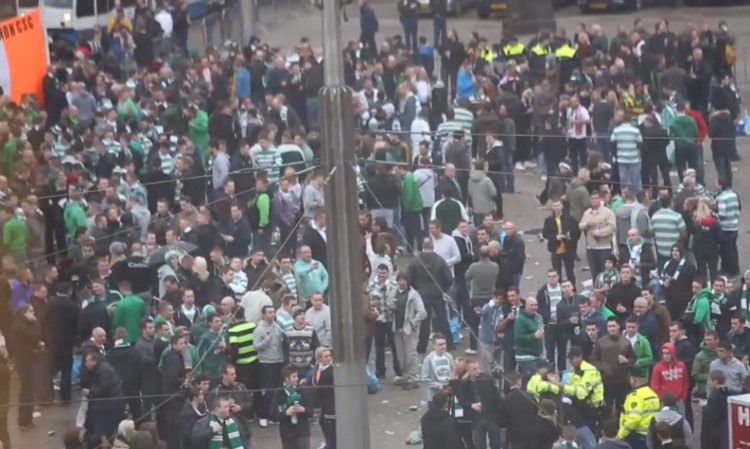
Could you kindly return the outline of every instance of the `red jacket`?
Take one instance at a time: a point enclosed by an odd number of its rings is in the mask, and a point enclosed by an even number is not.
[[[708,127],[702,115],[697,111],[691,109],[687,111],[687,115],[694,119],[698,129],[698,137],[695,142],[699,144],[707,137],[708,131]]]
[[[690,375],[685,364],[677,359],[675,347],[672,343],[665,343],[660,350],[668,349],[672,356],[672,360],[668,363],[662,360],[654,366],[651,378],[651,388],[661,399],[666,392],[672,392],[676,394],[679,400],[685,400],[688,394]]]

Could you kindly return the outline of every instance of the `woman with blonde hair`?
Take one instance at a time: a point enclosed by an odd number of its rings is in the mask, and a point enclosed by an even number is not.
[[[698,276],[710,283],[718,277],[718,249],[722,239],[722,234],[718,218],[714,215],[708,198],[699,198],[692,213],[692,221],[686,226],[692,238],[693,245],[692,249],[695,257]]]
[[[464,412],[456,395],[459,393],[462,381],[467,373],[467,360],[461,357],[455,358],[453,371],[450,380],[445,388],[445,392],[449,397],[449,412],[454,419],[456,424],[456,430],[460,440],[466,449],[474,449],[475,447],[473,440],[472,421],[464,417]]]

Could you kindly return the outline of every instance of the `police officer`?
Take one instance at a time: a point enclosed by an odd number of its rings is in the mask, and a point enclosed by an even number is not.
[[[656,393],[647,385],[643,370],[637,367],[632,367],[630,374],[630,381],[633,391],[627,395],[624,404],[623,411],[620,418],[620,427],[618,433],[618,438],[630,444],[633,449],[647,449],[646,437],[648,433],[649,426],[655,414],[661,410],[661,403]]]
[[[504,60],[508,61],[512,60],[520,64],[525,57],[526,51],[526,46],[518,40],[517,36],[510,36],[506,44],[502,48],[502,52]]]
[[[577,428],[580,437],[585,446],[597,444],[594,435],[597,426],[597,422],[604,409],[604,389],[600,372],[597,368],[584,360],[584,352],[580,346],[572,346],[569,351],[568,355],[571,365],[570,377],[568,384],[573,390],[573,394],[569,396],[572,401],[572,406],[582,418],[585,425]]]

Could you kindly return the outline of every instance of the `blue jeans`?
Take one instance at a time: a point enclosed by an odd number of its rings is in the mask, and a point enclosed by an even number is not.
[[[260,249],[264,251],[264,254],[269,254],[272,234],[270,227],[261,233],[257,231],[253,231],[253,243],[252,241],[253,250]]]
[[[641,162],[636,163],[618,163],[619,174],[621,186],[628,187],[631,192],[635,193],[640,192],[642,187],[641,176]]]
[[[514,174],[513,153],[510,151],[503,151],[503,160],[504,167],[507,173],[503,177],[503,182],[500,187],[504,187],[503,192],[511,193],[515,193],[515,178]]]
[[[604,271],[606,258],[612,253],[612,249],[587,249],[587,261],[589,265],[592,279],[596,279],[599,274]]]
[[[372,209],[370,212],[373,220],[381,218],[385,220],[389,229],[393,229],[394,225],[394,209]]]
[[[597,445],[597,441],[591,429],[587,426],[582,426],[584,427],[577,428],[580,444],[581,443],[584,449],[594,449]]]
[[[404,32],[405,36],[405,43],[408,50],[412,51],[413,54],[417,54],[418,40],[418,20],[415,16],[414,18],[406,19],[403,23]]]
[[[313,129],[317,127],[319,120],[319,103],[317,98],[311,99],[309,98],[305,100],[306,114],[308,128],[308,132]]]
[[[521,375],[523,379],[523,387],[525,390],[528,380],[537,372],[538,360],[533,360],[531,361],[517,361],[518,366],[518,370]]]

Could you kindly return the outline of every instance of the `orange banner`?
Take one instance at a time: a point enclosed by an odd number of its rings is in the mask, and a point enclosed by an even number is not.
[[[0,84],[6,96],[10,97],[13,102],[20,103],[23,94],[36,93],[40,103],[44,102],[43,91],[43,81],[48,67],[47,56],[47,46],[44,29],[42,25],[40,10],[37,8],[29,13],[0,23]]]

